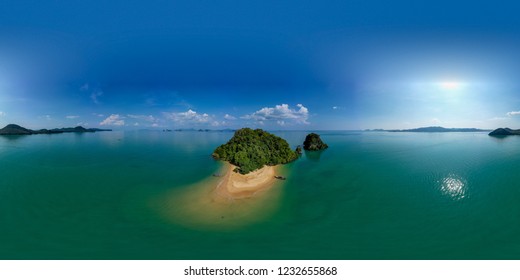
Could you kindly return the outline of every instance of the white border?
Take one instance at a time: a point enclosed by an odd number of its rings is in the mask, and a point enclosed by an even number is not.
[[[187,260],[175,261],[76,261],[6,261],[0,261],[0,279],[12,280],[27,279],[77,280],[108,279],[113,280],[122,279],[126,280],[149,279],[157,280],[188,279],[232,279],[344,279],[381,279],[418,280],[477,279],[498,279],[502,280],[515,279],[520,279],[520,261],[337,261],[314,261],[310,260],[300,261],[241,261],[237,260],[227,261],[191,261]],[[246,269],[253,268],[264,268],[275,271],[268,276],[184,276],[185,269],[190,267],[194,268],[198,267],[219,268],[227,267],[232,268],[241,266]],[[312,266],[337,267],[339,273],[335,276],[280,276],[276,273],[278,267],[289,267],[292,266]]]

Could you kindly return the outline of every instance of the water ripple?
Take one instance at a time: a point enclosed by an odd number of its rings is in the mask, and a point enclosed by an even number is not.
[[[448,196],[455,200],[459,200],[464,199],[467,195],[467,181],[462,177],[455,174],[450,174],[439,181],[440,184],[440,189],[443,194]]]

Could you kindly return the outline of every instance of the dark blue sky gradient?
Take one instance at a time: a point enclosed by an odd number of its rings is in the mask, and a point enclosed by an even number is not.
[[[110,116],[124,122],[108,121],[101,125],[125,128],[162,127],[239,127],[244,125],[274,129],[325,129],[394,128],[429,125],[486,127],[518,124],[515,112],[520,111],[518,75],[520,54],[520,19],[515,1],[428,1],[263,1],[1,1],[0,7],[0,125],[15,122],[31,127],[83,124],[97,127]],[[449,92],[436,85],[448,80],[465,85]],[[139,122],[128,115],[154,117]],[[254,114],[263,108],[273,108],[274,112]],[[286,103],[289,109],[275,108]],[[299,103],[308,110],[299,112]],[[227,114],[236,118],[223,118]]]

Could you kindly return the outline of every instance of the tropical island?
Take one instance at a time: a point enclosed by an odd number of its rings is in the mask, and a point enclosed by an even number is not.
[[[302,153],[302,147],[299,145],[293,150],[285,139],[260,129],[243,128],[237,130],[228,142],[217,147],[212,153],[212,157],[216,160],[225,162],[223,167],[210,178],[204,180],[192,187],[197,194],[197,188],[205,194],[212,194],[209,196],[203,195],[203,197],[189,196],[189,201],[196,200],[202,200],[205,208],[209,205],[224,204],[243,198],[250,198],[269,189],[278,182],[287,179],[283,176],[286,171],[280,166],[294,161],[299,158]],[[328,147],[317,134],[311,133],[306,138],[304,145],[310,150],[320,150]],[[216,207],[213,211],[219,211],[223,209]]]
[[[260,129],[243,128],[236,131],[233,137],[227,143],[217,147],[212,155],[214,159],[227,161],[236,166],[235,172],[245,174],[261,168],[265,166],[274,166],[280,164],[284,164],[298,159],[298,153],[290,148],[286,140]]]
[[[484,132],[489,131],[491,130],[486,130],[474,128],[446,128],[438,126],[433,126],[429,127],[424,127],[411,129],[395,130],[387,130],[385,131],[392,132]]]
[[[233,197],[242,196],[247,196],[257,191],[271,187],[278,179],[285,179],[285,177],[279,175],[278,165],[285,164],[296,160],[299,156],[298,152],[291,149],[287,141],[277,136],[260,129],[243,128],[236,131],[231,139],[226,143],[216,148],[212,155],[214,159],[227,162],[221,173],[225,175],[217,175],[222,177],[218,184],[217,189],[217,194]]]
[[[49,134],[68,133],[72,132],[77,133],[91,132],[102,131],[111,131],[111,129],[104,129],[92,128],[88,129],[81,126],[65,128],[43,129],[37,130],[33,130],[25,128],[15,124],[9,124],[0,130],[0,135],[22,135],[45,134]]]
[[[516,135],[520,135],[520,129],[514,130],[515,129],[505,128],[498,128],[489,133],[488,135],[493,136],[503,136]]]

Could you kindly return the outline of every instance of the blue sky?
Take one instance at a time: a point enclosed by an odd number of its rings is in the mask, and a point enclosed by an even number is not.
[[[161,128],[235,128],[246,126],[270,129],[338,129],[405,128],[428,126],[495,128],[501,126],[520,127],[520,111],[520,19],[516,12],[519,7],[512,1],[478,3],[473,1],[156,1],[1,1],[0,6],[0,125],[15,123],[31,128],[47,128],[79,125],[120,129]]]

